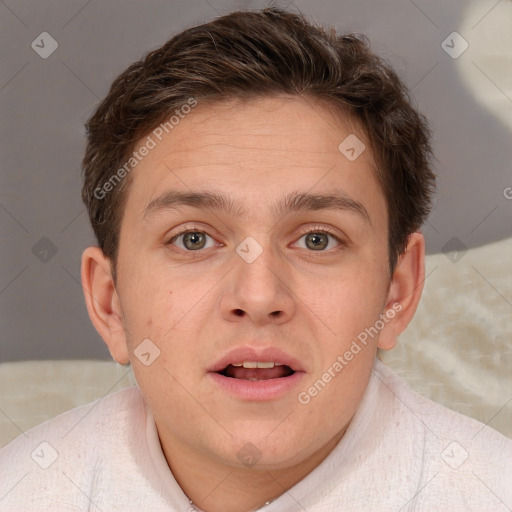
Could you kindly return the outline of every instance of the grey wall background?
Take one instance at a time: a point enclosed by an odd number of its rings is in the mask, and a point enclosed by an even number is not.
[[[117,75],[146,52],[162,44],[178,31],[238,8],[251,9],[263,7],[267,2],[214,0],[128,0],[4,0],[0,2],[0,113],[1,117],[0,158],[0,319],[1,325],[0,360],[91,358],[111,359],[110,354],[88,318],[80,282],[80,256],[85,247],[96,243],[80,198],[80,163],[85,145],[83,124]],[[286,1],[274,5],[302,12],[323,24],[334,24],[339,31],[366,32],[378,53],[388,58],[409,87],[419,109],[430,119],[434,134],[439,191],[436,208],[424,228],[429,253],[463,250],[510,236],[512,223],[511,177],[511,124],[512,86],[506,73],[512,58],[512,48],[502,43],[509,36],[499,33],[505,19],[510,21],[510,0],[449,1],[394,0]],[[462,40],[445,39],[454,31],[459,32],[469,46],[459,57],[453,58],[465,45]],[[52,50],[52,42],[43,32],[47,32],[59,45],[46,59],[38,54]],[[38,44],[39,53],[30,44]]]

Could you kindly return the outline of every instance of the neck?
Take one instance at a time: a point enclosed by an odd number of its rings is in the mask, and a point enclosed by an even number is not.
[[[297,464],[283,469],[271,470],[262,470],[254,468],[240,468],[222,463],[195,451],[173,439],[169,442],[162,442],[162,435],[160,438],[163,451],[174,477],[183,491],[195,506],[205,512],[253,512],[276,499],[290,489],[318,466],[336,446],[345,432],[346,427],[316,452]]]

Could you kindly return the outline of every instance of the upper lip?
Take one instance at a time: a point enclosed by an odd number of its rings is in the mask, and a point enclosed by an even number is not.
[[[274,362],[280,364],[289,366],[293,371],[304,371],[303,367],[299,360],[291,356],[282,350],[276,347],[255,348],[248,346],[242,346],[231,350],[222,357],[207,370],[210,372],[218,372],[223,370],[229,365],[242,363],[247,361],[258,362]]]

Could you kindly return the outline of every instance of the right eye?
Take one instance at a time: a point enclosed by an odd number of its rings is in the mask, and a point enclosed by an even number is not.
[[[206,247],[207,238],[210,238],[213,242],[213,238],[209,235],[202,231],[188,229],[177,234],[170,239],[165,245],[176,245],[175,242],[181,242],[177,244],[179,248],[188,252],[197,251],[203,249],[212,247],[216,244],[211,245],[210,247]]]

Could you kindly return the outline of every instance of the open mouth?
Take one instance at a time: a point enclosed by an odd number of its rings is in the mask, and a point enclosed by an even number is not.
[[[222,360],[214,365],[209,371],[215,385],[219,386],[231,396],[244,401],[260,402],[279,399],[288,396],[298,385],[305,373],[301,366],[299,361],[281,353],[277,350],[267,351],[267,354],[255,354],[251,349],[227,356]]]
[[[245,362],[244,365],[234,365],[230,364],[220,371],[215,372],[225,377],[253,381],[276,379],[288,377],[296,372],[286,365],[275,365],[267,367],[246,367]]]

